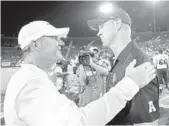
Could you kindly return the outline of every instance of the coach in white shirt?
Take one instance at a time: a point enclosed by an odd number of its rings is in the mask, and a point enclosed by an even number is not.
[[[56,28],[47,22],[43,21],[35,21],[26,25],[21,29],[18,37],[18,41],[24,53],[24,62],[21,67],[11,78],[7,88],[4,105],[4,111],[5,121],[7,126],[14,126],[28,125],[37,126],[63,126],[96,125],[104,125],[112,119],[125,105],[127,101],[132,99],[135,94],[143,87],[151,81],[155,76],[153,71],[155,71],[153,67],[150,63],[145,63],[139,66],[134,68],[135,62],[134,60],[128,67],[126,71],[126,75],[120,82],[101,98],[91,103],[84,107],[80,108],[72,101],[68,99],[65,95],[59,93],[56,89],[54,85],[49,79],[47,75],[47,70],[51,65],[57,61],[62,59],[61,51],[61,46],[65,44],[61,41],[60,37],[66,37],[69,31],[69,28]],[[141,75],[144,78],[140,78]]]

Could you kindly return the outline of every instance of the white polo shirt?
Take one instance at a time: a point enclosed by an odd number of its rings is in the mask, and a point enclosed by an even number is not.
[[[70,126],[93,125],[104,125],[110,121],[122,108],[124,108],[127,101],[132,99],[133,97],[139,90],[138,86],[130,79],[126,77],[121,81],[107,93],[104,96],[97,100],[88,104],[86,107],[78,108],[74,102],[70,100],[64,95],[59,93],[52,82],[49,79],[45,72],[34,65],[28,64],[24,64],[11,78],[7,88],[4,105],[4,111],[5,121],[7,126],[19,126],[24,125],[24,126],[28,125],[35,126]]]

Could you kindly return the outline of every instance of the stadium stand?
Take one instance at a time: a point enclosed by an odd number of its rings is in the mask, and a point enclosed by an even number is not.
[[[1,66],[3,67],[7,67],[14,66],[12,67],[16,66],[16,65],[21,58],[22,57],[22,53],[20,49],[19,51],[16,47],[1,47],[1,61],[2,59]]]

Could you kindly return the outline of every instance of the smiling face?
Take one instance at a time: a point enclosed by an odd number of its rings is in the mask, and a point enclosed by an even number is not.
[[[99,58],[99,54],[98,50],[95,49],[93,50],[94,58],[98,59]]]
[[[45,65],[45,63],[50,65],[57,62],[58,61],[62,60],[63,58],[62,54],[61,53],[61,46],[65,45],[64,44],[63,41],[56,37],[44,37],[40,38],[40,39],[36,41],[37,45],[37,47],[35,47],[35,50],[39,60],[42,62],[40,63],[44,63]]]

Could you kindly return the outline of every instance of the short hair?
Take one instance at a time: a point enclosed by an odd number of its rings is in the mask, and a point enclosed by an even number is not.
[[[23,56],[21,57],[25,58],[31,51],[31,47],[30,46],[32,43],[31,44],[23,49],[22,50]]]
[[[125,23],[122,23],[122,30],[127,31],[132,28],[131,27],[131,26]]]
[[[124,36],[123,37],[127,38],[125,39],[130,39],[131,42],[131,26],[125,23],[122,23],[121,32],[125,32],[123,34]]]
[[[31,52],[31,47],[34,42],[38,42],[44,38],[42,37],[38,38],[37,40],[33,41],[27,46],[22,50],[23,54],[26,55]]]

